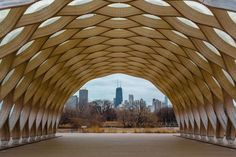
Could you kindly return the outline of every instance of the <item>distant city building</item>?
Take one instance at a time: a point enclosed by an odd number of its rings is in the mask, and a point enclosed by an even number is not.
[[[140,107],[144,107],[142,108],[146,107],[146,103],[141,97],[140,102]]]
[[[169,97],[165,96],[164,101],[165,107],[168,107],[168,98]]]
[[[152,103],[153,109],[154,107],[154,112],[158,112],[162,109],[160,108],[163,108],[163,104],[160,100],[156,99],[153,99]]]
[[[71,96],[66,103],[65,106],[66,109],[75,110],[77,109],[78,105],[78,98],[75,94],[75,96]]]
[[[88,103],[88,90],[84,89],[83,89],[79,91],[79,106],[87,105]]]
[[[136,100],[134,101],[134,105],[140,108],[142,108],[146,107],[146,102],[142,99],[138,100]]]
[[[123,97],[122,88],[121,87],[117,87],[116,89],[116,93],[115,104],[115,108],[119,106],[121,103],[122,105]]]
[[[154,107],[152,105],[148,105],[147,107],[150,112],[154,112]]]
[[[125,106],[129,106],[130,105],[128,100],[125,100],[124,103]]]
[[[135,106],[139,106],[140,102],[139,100],[134,100],[134,104]]]
[[[134,104],[134,95],[130,94],[129,95],[129,104],[132,105]]]

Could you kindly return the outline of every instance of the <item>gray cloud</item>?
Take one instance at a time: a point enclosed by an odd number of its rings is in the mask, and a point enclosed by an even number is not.
[[[164,95],[150,82],[146,80],[139,78],[126,75],[122,74],[114,74],[105,77],[99,78],[92,80],[85,84],[82,88],[85,88],[89,90],[89,100],[101,99],[105,99],[112,100],[115,96],[115,90],[117,86],[117,81],[118,79],[121,83],[123,91],[123,94],[124,100],[127,100],[129,94],[133,94],[135,99],[139,99],[143,98],[150,106],[152,104],[152,100],[153,98],[157,98],[161,100],[164,100]],[[78,92],[75,94],[78,95]]]

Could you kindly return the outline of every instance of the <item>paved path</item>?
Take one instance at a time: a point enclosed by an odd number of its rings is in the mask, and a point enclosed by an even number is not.
[[[230,149],[185,139],[173,136],[174,135],[152,134],[63,134],[63,137],[34,144],[24,146],[0,152],[0,157],[236,157],[236,150],[232,150]]]

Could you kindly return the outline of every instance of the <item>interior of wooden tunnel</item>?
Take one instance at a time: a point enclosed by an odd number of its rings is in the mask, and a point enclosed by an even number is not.
[[[190,135],[194,138],[199,138],[211,140],[216,137],[220,143],[225,137],[230,143],[235,140],[236,128],[236,110],[235,106],[236,92],[235,82],[236,78],[236,6],[235,1],[211,1],[155,0],[45,0],[38,1],[34,0],[16,0],[18,1],[0,2],[0,127],[0,135],[2,146],[7,146],[11,140],[15,144],[48,138],[55,134],[63,107],[67,99],[89,80],[116,73],[122,73],[146,79],[150,81],[164,93],[168,96],[173,105],[176,116],[182,135]]]

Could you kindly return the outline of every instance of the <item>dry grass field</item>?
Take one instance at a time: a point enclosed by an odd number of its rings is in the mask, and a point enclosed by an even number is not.
[[[179,132],[179,128],[177,127],[172,127],[154,128],[108,128],[92,127],[92,128],[74,129],[62,129],[62,128],[57,131],[60,133],[72,132],[89,133],[177,133]]]

